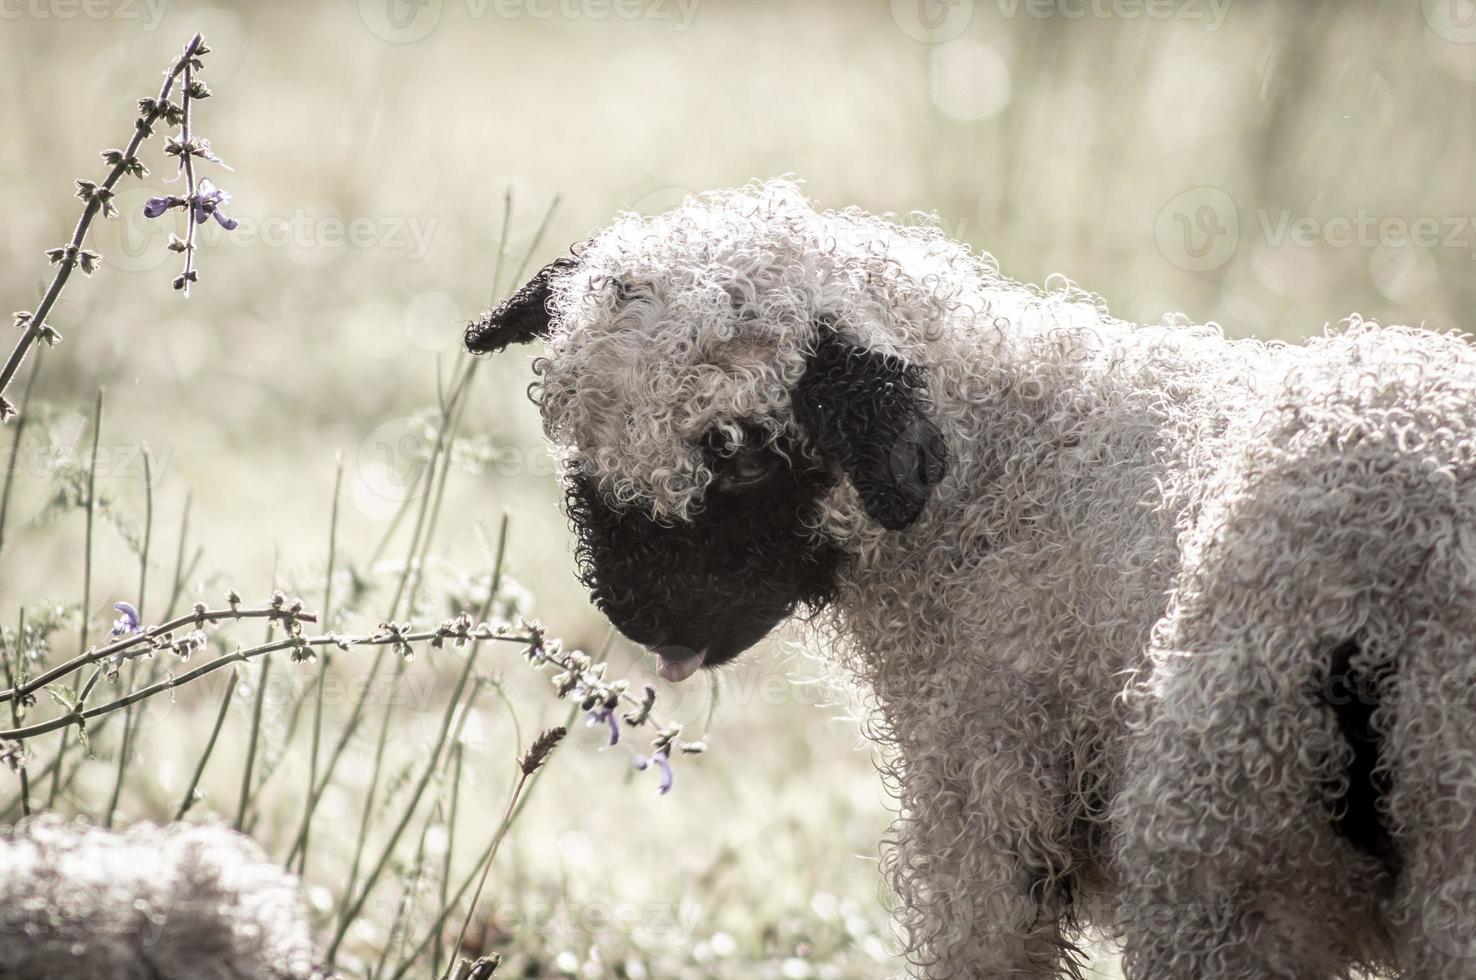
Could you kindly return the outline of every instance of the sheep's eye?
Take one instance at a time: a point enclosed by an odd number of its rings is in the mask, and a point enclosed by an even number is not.
[[[748,488],[764,482],[773,472],[772,455],[766,450],[745,450],[726,460],[718,475],[717,482],[717,489],[722,492],[732,492]]]

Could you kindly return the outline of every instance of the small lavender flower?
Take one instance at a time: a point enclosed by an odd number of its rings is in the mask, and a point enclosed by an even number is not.
[[[182,207],[185,203],[183,198],[171,196],[151,197],[145,202],[143,213],[146,218],[155,219],[160,217],[173,207]]]
[[[613,706],[606,704],[586,713],[586,724],[590,727],[602,723],[608,725],[609,735],[607,747],[616,746],[620,740],[620,726],[614,710]]]
[[[654,765],[660,772],[660,781],[658,789],[658,795],[665,795],[670,792],[673,786],[674,778],[673,770],[665,752],[659,752],[651,756],[637,755],[634,759],[634,765],[639,771],[644,771]]]
[[[212,217],[227,231],[236,230],[238,221],[227,216],[218,209],[230,201],[230,195],[225,191],[215,186],[209,178],[201,178],[197,192],[191,200],[191,208],[194,222],[198,224],[203,223]]]
[[[138,633],[142,631],[139,612],[132,604],[122,600],[112,607],[122,615],[114,622],[110,636],[117,637]]]

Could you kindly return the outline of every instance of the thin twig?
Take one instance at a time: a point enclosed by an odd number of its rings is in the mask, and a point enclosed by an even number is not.
[[[478,658],[481,646],[474,641],[468,650],[463,667],[452,693],[437,738],[431,748],[431,755],[425,767],[395,829],[384,846],[377,861],[363,882],[358,895],[346,903],[335,934],[327,949],[325,960],[331,967],[341,943],[353,921],[357,918],[389,860],[401,834],[410,821],[437,763],[454,719],[455,710]],[[492,582],[500,581],[502,564],[504,560],[508,520],[504,513],[499,550],[494,560]],[[478,620],[486,620],[496,593],[489,589]],[[530,638],[530,646],[541,647],[541,640]]]
[[[451,797],[446,821],[447,835],[445,850],[439,884],[439,894],[440,908],[444,909],[447,905],[451,871],[454,855],[456,831],[460,800],[460,792],[464,763],[465,745],[459,741],[452,748],[452,776],[450,786]],[[443,939],[437,930],[432,959],[432,973],[438,975],[443,952]]]
[[[24,759],[24,752],[22,748],[18,771],[20,790],[20,807],[23,816],[30,816],[28,771]],[[25,612],[22,606],[18,619],[15,659],[17,669],[19,669],[24,650],[25,624]],[[0,649],[0,656],[3,660],[7,683],[14,686],[11,652],[8,648]],[[12,723],[16,728],[20,726],[20,711],[18,702],[12,702],[10,708]]]
[[[8,515],[15,475],[20,463],[23,434],[33,414],[24,407],[20,411],[12,434],[11,447],[3,487],[0,491],[0,550],[5,542]],[[28,376],[23,397],[23,406],[29,406],[33,389],[43,360],[39,351]]]
[[[480,873],[476,887],[456,939],[452,946],[452,956],[446,971],[442,976],[448,980],[456,962],[457,953],[461,948],[483,890],[498,848],[512,823],[518,802],[532,774],[522,770],[509,799],[504,814],[480,864]]]
[[[466,878],[448,903],[444,902],[426,935],[392,976],[389,980],[401,980],[435,938],[439,936],[453,908],[459,903],[475,878],[478,882],[476,891],[452,951],[446,974],[435,974],[448,977],[455,968],[457,955],[485,884],[488,871],[519,809],[519,801],[529,782],[540,771],[549,751],[566,732],[566,727],[544,732],[520,762],[518,779],[515,783],[502,818],[491,839]],[[541,749],[543,753],[541,760],[532,758]]]
[[[328,629],[332,628],[332,612],[333,582],[337,552],[337,537],[344,465],[341,452],[338,457],[331,510],[327,564],[324,589],[323,624]],[[318,767],[322,728],[326,675],[332,656],[326,652],[320,661],[315,683],[315,705],[311,741],[307,788],[310,795],[317,780]],[[309,839],[305,836],[302,849],[298,856],[297,871],[299,876],[303,875],[307,858]]]
[[[258,676],[256,696],[253,709],[245,763],[242,772],[240,793],[237,811],[233,826],[238,830],[244,829],[247,810],[253,797],[252,786],[252,779],[259,741],[271,662],[270,657],[262,657]]]
[[[185,558],[193,499],[193,492],[187,490],[182,509],[174,569],[169,600],[164,615],[164,619],[171,619],[184,589],[184,583],[188,578],[194,562],[187,568]]]
[[[243,767],[238,806],[234,826],[238,831],[244,829],[247,811],[254,795],[252,782],[269,679],[271,662],[270,657],[263,657],[261,661],[248,741],[247,756]],[[277,585],[279,556],[274,548],[272,583],[274,591]],[[271,643],[275,621],[270,619],[266,623],[264,642]]]
[[[146,447],[142,451],[145,491],[145,523],[141,546],[139,582],[135,607],[141,619],[146,614],[146,598],[149,558],[153,519],[153,494],[150,456]],[[123,730],[118,751],[118,761],[113,790],[105,812],[103,825],[110,829],[119,803],[132,748],[134,710],[131,705],[123,714]],[[137,682],[138,660],[129,666],[129,688],[133,687]]]
[[[0,693],[0,702],[7,701],[18,695],[24,697],[68,674],[112,656],[124,653],[141,644],[147,644],[148,649],[140,652],[146,653],[168,644],[168,636],[176,630],[193,625],[198,627],[210,622],[247,619],[270,618],[284,621],[297,620],[310,623],[319,622],[316,614],[284,607],[262,607],[260,608],[201,609],[121,638],[105,647],[90,649],[85,653]]]
[[[91,592],[93,549],[96,506],[96,471],[102,421],[103,394],[100,388],[96,395],[93,422],[93,438],[87,476],[86,521],[82,594],[79,612],[79,656],[88,650],[91,614]],[[64,730],[61,737],[58,750],[58,768],[54,769],[47,805],[48,809],[54,808],[60,789],[60,762],[64,760],[69,747],[68,742],[69,732]],[[85,691],[79,698],[79,705],[88,696]]]
[[[471,628],[463,633],[447,632],[444,623],[442,629],[406,633],[386,632],[354,637],[331,634],[306,637],[294,637],[235,651],[204,663],[184,673],[172,676],[102,705],[71,711],[42,723],[9,730],[0,730],[0,739],[23,740],[80,724],[189,683],[222,668],[285,649],[302,649],[332,645],[341,648],[359,646],[389,647],[452,637],[473,641],[509,642],[531,647],[542,642],[538,634],[519,634],[504,632],[485,624]]]
[[[423,852],[426,835],[436,818],[442,816],[441,805],[438,801],[427,816],[423,826],[411,877],[402,889],[401,898],[394,917],[387,932],[387,941],[379,959],[369,979],[379,978],[386,969],[394,938],[403,936],[410,898],[419,887],[424,871]],[[452,747],[447,766],[454,769],[454,779],[459,781],[461,773],[461,753],[467,722],[482,690],[486,683],[482,678],[476,678],[463,704],[451,739]],[[448,836],[447,853],[449,859],[451,841]],[[455,789],[453,785],[453,807],[455,804]],[[445,779],[444,767],[439,778]],[[442,886],[444,891],[445,882],[443,877]]]
[[[213,753],[219,735],[239,681],[239,668],[232,668],[231,675],[223,695],[211,733],[195,769],[190,784],[183,797],[175,815],[175,821],[182,820],[195,803],[197,789],[208,761]]]
[[[182,289],[184,296],[188,298],[191,285],[195,278],[194,263],[197,219],[194,203],[197,199],[197,188],[193,162],[194,153],[190,134],[192,66],[187,60],[184,75],[181,100],[181,141],[183,145],[181,160],[186,179],[186,236],[184,248],[185,263],[182,277]]]
[[[166,75],[157,100],[136,121],[133,136],[97,190],[90,195],[61,259],[54,277],[36,309],[24,322],[20,337],[0,372],[0,419],[9,417],[15,411],[3,397],[30,348],[48,329],[45,322],[82,253],[82,247],[91,223],[110,198],[114,187],[123,174],[136,165],[136,154],[140,145],[152,132],[152,125],[164,112],[175,81],[195,57],[204,38],[197,33],[186,46],[183,53]]]

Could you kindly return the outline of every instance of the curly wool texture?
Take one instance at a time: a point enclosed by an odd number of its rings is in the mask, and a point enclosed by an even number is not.
[[[1077,971],[1076,946],[1091,930],[1121,938],[1129,977],[1232,980],[1347,976],[1359,966],[1423,978],[1476,978],[1476,948],[1461,944],[1461,902],[1476,890],[1476,408],[1476,355],[1462,337],[1352,320],[1305,346],[1226,340],[1217,328],[1170,319],[1145,327],[1113,319],[1098,299],[1061,280],[1042,290],[1016,283],[932,227],[854,211],[818,212],[789,181],[696,197],[662,217],[621,216],[552,281],[550,354],[537,363],[546,432],[614,504],[638,506],[660,523],[690,519],[714,478],[699,447],[709,429],[741,433],[738,420],[798,437],[789,400],[825,325],[925,370],[932,418],[948,447],[948,472],[914,525],[889,533],[867,515],[852,484],[841,481],[817,509],[814,532],[848,554],[823,626],[837,657],[869,690],[871,735],[887,749],[886,774],[900,807],[884,858],[915,970],[921,977],[1047,977]],[[1372,816],[1393,836],[1397,865],[1358,849],[1335,819],[1358,799],[1335,700],[1317,696],[1336,680],[1378,679],[1364,694],[1388,791]],[[1346,678],[1328,676],[1337,649],[1355,649]]]
[[[0,947],[0,975],[10,980],[302,980],[315,976],[312,943],[295,879],[279,868],[248,838],[221,826],[176,824],[159,827],[141,823],[120,834],[47,816],[32,819],[0,835],[0,918],[5,928]]]

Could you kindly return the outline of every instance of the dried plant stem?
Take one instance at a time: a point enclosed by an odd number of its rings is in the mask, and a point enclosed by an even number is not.
[[[58,263],[54,277],[36,309],[24,325],[19,339],[0,372],[0,417],[8,416],[13,411],[3,397],[30,348],[42,334],[46,319],[52,310],[69,278],[92,222],[101,209],[104,196],[94,193],[87,202],[67,247],[68,256]],[[177,79],[189,66],[203,40],[197,33],[187,44],[183,53],[166,75],[154,108],[145,112],[141,119],[136,122],[134,132],[119,161],[114,164],[100,186],[101,192],[110,192],[134,158],[140,145],[151,132],[152,124],[159,118]]]
[[[23,816],[30,816],[29,796],[29,781],[28,772],[23,756],[18,768],[20,796],[20,808]],[[19,668],[23,654],[25,629],[25,612],[22,606],[18,619],[15,659],[16,667]],[[12,660],[11,651],[7,648],[0,651],[6,676],[6,682],[13,687],[15,674],[12,669]],[[13,701],[10,706],[12,723],[16,728],[20,726],[19,703]]]
[[[344,890],[344,895],[353,895],[359,877],[363,856],[375,810],[380,782],[383,771],[395,698],[389,696],[385,701],[368,785],[364,794],[361,816],[347,885]],[[401,657],[396,660],[390,687],[391,692],[401,683],[406,666],[405,658]]]
[[[233,667],[229,681],[224,691],[212,730],[193,774],[190,784],[181,800],[174,819],[178,821],[183,819],[196,801],[196,792],[207,764],[213,752],[239,682],[239,668]]]
[[[452,957],[444,973],[436,970],[432,976],[449,977],[455,969],[457,952],[460,948],[484,886],[489,869],[520,808],[519,804],[524,793],[543,768],[520,767],[502,818],[487,845],[473,866],[471,871],[448,901],[444,901],[425,936],[389,979],[402,980],[433,941],[438,941],[445,924],[454,908],[459,905],[473,881],[477,881],[476,891],[455,942],[451,947]],[[546,739],[554,730],[540,735],[540,740]]]
[[[377,964],[371,975],[371,980],[380,977],[387,968],[394,938],[402,937],[407,926],[405,919],[409,909],[410,899],[419,888],[424,873],[423,852],[427,833],[438,817],[443,817],[442,806],[439,800],[427,816],[422,828],[412,876],[402,889],[396,913],[387,932],[387,941]],[[458,783],[461,775],[461,763],[465,728],[472,709],[487,681],[477,677],[463,704],[451,740],[452,747],[447,762],[439,774],[439,780],[445,781],[447,768],[452,771],[452,807],[456,804]],[[447,849],[448,863],[452,842],[448,836]],[[447,885],[443,876],[441,883],[442,893]]]
[[[15,475],[20,463],[22,439],[25,430],[32,416],[31,412],[22,409],[15,424],[12,436],[10,453],[2,490],[0,490],[0,550],[2,550],[6,539],[7,522]],[[44,357],[38,352],[27,379],[23,396],[23,405],[30,405],[31,395]]]
[[[324,589],[323,622],[325,628],[332,629],[333,578],[336,570],[337,541],[344,463],[340,452],[337,462],[330,521],[328,553]],[[317,780],[322,728],[326,674],[332,658],[326,651],[319,661],[314,693],[315,701],[310,750],[307,788],[309,797]],[[296,871],[300,877],[304,872],[310,840],[310,832],[304,835],[302,848],[298,856]]]
[[[186,202],[196,201],[197,188],[190,134],[191,112],[191,96],[192,66],[188,60],[184,68],[181,101],[181,141],[184,145],[181,160],[186,180]],[[186,207],[186,236],[184,248],[185,264],[181,278],[183,294],[188,298],[192,281],[195,277],[194,264],[197,223],[192,203]]]
[[[37,785],[49,778],[58,767],[58,759],[54,756],[35,773],[31,781]],[[66,794],[78,772],[84,760],[75,760],[62,781],[61,793]],[[20,799],[12,799],[0,811],[0,823],[9,821],[20,808]],[[105,732],[107,723],[112,720],[112,715],[101,719],[92,730],[95,736]]]
[[[141,618],[146,615],[146,601],[149,558],[153,519],[153,500],[151,462],[148,451],[145,447],[142,452],[145,493],[145,522],[140,551],[140,568],[136,607]],[[134,707],[130,706],[123,714],[123,731],[119,742],[117,765],[113,789],[103,817],[103,826],[111,829],[120,798],[132,750]],[[135,687],[139,662],[134,661],[129,670],[129,688]]]
[[[252,780],[259,742],[266,692],[268,687],[271,658],[264,655],[261,659],[255,700],[253,709],[245,763],[243,767],[238,807],[234,822],[235,829],[241,830],[245,827],[246,813],[253,797]],[[268,635],[271,630],[268,624]]]
[[[507,263],[508,251],[507,247],[510,231],[513,197],[511,185],[504,189],[502,218],[493,272],[492,293],[491,300],[494,305],[501,295],[502,274]]]
[[[126,652],[141,645],[147,648],[139,653],[155,650],[155,641],[161,641],[174,631],[190,626],[202,627],[205,623],[232,620],[268,618],[285,621],[296,620],[309,623],[318,623],[316,614],[284,608],[262,607],[202,611],[174,618],[160,625],[145,628],[142,632],[124,637],[105,647],[90,649],[85,653],[0,693],[0,702],[30,694],[62,677],[112,656]]]
[[[447,835],[443,864],[439,880],[439,907],[443,909],[447,906],[459,808],[465,746],[458,740],[452,750],[452,775],[450,783],[451,797],[446,821]],[[437,929],[432,958],[432,973],[439,976],[443,952],[443,938]]]
[[[103,394],[100,388],[96,395],[93,422],[93,436],[87,476],[86,525],[81,608],[79,615],[79,653],[88,649],[90,631],[92,570],[95,521],[96,513],[96,472],[102,422]]]
[[[261,659],[249,734],[246,759],[243,767],[238,806],[234,827],[238,830],[244,830],[247,812],[254,795],[252,783],[260,737],[265,700],[269,685],[271,658],[264,655]],[[267,620],[263,643],[270,644],[275,624],[275,620]],[[279,557],[274,550],[272,581],[274,591],[277,585]]]
[[[365,683],[354,703],[339,739],[328,759],[320,783],[324,789],[332,777],[345,747],[360,724],[369,693],[383,666],[384,654],[382,649],[373,662]],[[430,501],[429,492],[421,495],[416,522],[404,566],[385,621],[394,620],[412,572]],[[387,700],[385,714],[377,740],[376,764],[372,771],[364,812],[366,821],[371,809],[381,769],[384,745],[388,736],[389,717],[393,702]],[[297,837],[285,863],[290,865],[299,855],[306,842],[312,818],[323,789],[315,789],[308,797]],[[433,472],[445,447],[446,421],[450,408],[443,404],[436,442],[426,472]],[[349,893],[356,882],[361,853],[356,853],[351,873]],[[405,667],[403,659],[396,664],[394,680],[398,681]],[[361,833],[357,847],[361,851],[365,841]]]
[[[424,579],[424,573],[443,507],[444,497],[452,464],[451,450],[469,399],[463,396],[451,404],[448,436],[439,474],[434,487],[434,502],[430,508],[429,521],[414,568],[415,572],[406,605],[407,609],[413,610],[419,589]]]
[[[428,833],[439,813],[439,806],[433,808],[421,828],[409,877],[402,889],[394,916],[386,933],[386,940],[378,959],[368,975],[368,980],[379,980],[388,964],[389,956],[397,944],[401,944],[406,917],[413,894],[418,889],[425,865],[425,852]]]
[[[536,774],[520,770],[518,777],[501,820],[493,837],[478,864],[480,871],[475,889],[455,941],[452,945],[452,960],[443,976],[448,980],[456,961],[456,953],[460,950],[482,892],[497,851],[512,824],[520,799],[532,776]],[[459,904],[460,892],[456,898]]]
[[[362,807],[360,825],[345,894],[352,895],[358,880],[362,858],[375,805],[391,728],[395,702],[393,698],[386,698],[384,705],[376,743],[374,760]],[[434,496],[430,491],[433,480],[422,500],[402,575],[387,615],[388,622],[394,620],[402,597],[410,581],[418,579],[417,568],[427,553],[429,537],[425,536],[427,548],[421,550],[420,545]],[[449,463],[446,437],[446,413],[444,409],[429,467],[433,474],[443,455],[448,458],[440,462],[442,469]],[[392,691],[400,683],[406,668],[405,659],[397,658],[391,682]],[[407,610],[414,612],[413,585],[410,599],[406,602]]]
[[[442,402],[435,443],[427,467],[427,481],[408,548],[404,567],[386,617],[390,621],[394,621],[403,600],[406,613],[414,615],[415,600],[429,554],[444,495],[444,491],[451,464],[451,448],[467,389],[468,373],[453,391],[450,400]],[[394,699],[386,699],[376,742],[375,756],[361,812],[360,827],[345,894],[353,894],[358,881],[360,866],[377,797],[395,706]],[[396,662],[392,685],[399,683],[407,666],[402,659]]]
[[[297,834],[283,864],[289,866],[297,859],[307,844],[309,829],[318,804],[332,779],[338,762],[347,746],[354,736],[362,719],[362,708],[382,667],[387,651],[382,647],[377,652],[356,700],[322,771],[317,782],[307,796]]]
[[[83,581],[79,617],[79,655],[85,654],[88,648],[91,613],[91,591],[93,548],[96,507],[96,467],[102,420],[103,395],[100,388],[96,394],[93,424],[93,437],[87,477],[86,520],[83,571]],[[60,739],[57,758],[58,766],[54,769],[47,804],[48,809],[54,808],[60,789],[61,762],[65,759],[69,746],[69,731],[64,729]],[[85,692],[80,699],[85,700]]]
[[[185,560],[193,498],[193,491],[187,491],[182,510],[175,561],[175,568],[171,583],[170,597],[164,615],[165,620],[171,619],[184,589],[184,585],[201,553],[197,550],[194,559],[187,568]]]
[[[339,947],[350,926],[360,913],[394,851],[400,836],[412,818],[445,746],[461,697],[478,659],[480,645],[474,641],[467,652],[463,666],[447,705],[438,735],[431,748],[431,753],[397,824],[356,896],[346,902],[338,927],[325,955],[328,966],[333,964]],[[492,584],[499,582],[505,554],[508,519],[504,512],[499,544],[492,571]],[[496,589],[490,589],[477,619],[484,621],[489,613]]]
[[[34,725],[0,731],[0,739],[23,740],[80,724],[125,708],[129,705],[188,684],[217,670],[285,649],[333,646],[398,646],[428,641],[448,635],[438,629],[398,634],[380,633],[364,636],[348,637],[335,634],[288,638],[250,648],[240,649],[206,662],[188,671],[172,676],[102,705],[73,711]],[[540,641],[538,636],[500,632],[484,624],[466,634],[473,642],[507,642],[531,647]]]
[[[146,445],[141,450],[144,480],[145,502],[145,525],[141,545],[139,581],[136,604],[141,619],[147,615],[147,588],[154,514],[153,497],[152,460]]]

